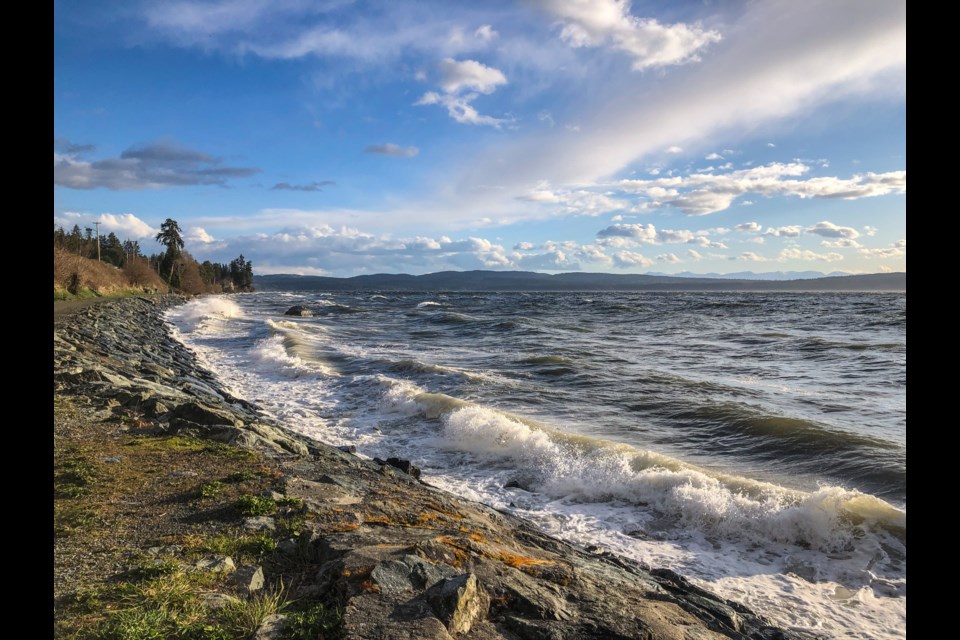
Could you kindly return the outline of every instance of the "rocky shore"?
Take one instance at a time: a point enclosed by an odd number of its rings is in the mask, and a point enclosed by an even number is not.
[[[55,430],[68,446],[81,447],[85,428],[93,429],[112,451],[142,451],[151,438],[171,443],[208,461],[206,473],[223,476],[177,494],[163,514],[150,512],[149,526],[109,546],[112,559],[125,543],[125,563],[101,564],[94,581],[106,585],[122,576],[205,571],[197,621],[212,610],[281,588],[290,602],[313,603],[327,611],[322,633],[304,631],[304,617],[278,611],[258,618],[251,634],[260,638],[311,637],[381,639],[470,639],[683,638],[790,639],[802,636],[773,627],[747,609],[697,588],[667,568],[653,568],[592,549],[578,548],[544,535],[524,520],[436,489],[406,460],[365,460],[349,450],[319,443],[273,423],[253,405],[230,395],[188,350],[173,339],[162,317],[164,310],[185,300],[171,297],[113,299],[54,319]],[[68,545],[71,528],[63,526],[55,554],[55,616],[69,617],[83,598],[68,576],[83,544]],[[241,557],[207,552],[215,546],[202,537],[203,527],[217,527],[262,542],[263,553]],[[78,461],[58,456],[55,485],[63,505],[69,506],[68,480],[80,487]],[[90,478],[130,463],[122,455],[86,456]],[[103,508],[98,525],[109,531],[124,529],[124,513]],[[211,622],[174,637],[227,637]],[[59,426],[55,403],[67,400],[78,408],[74,417]],[[167,469],[166,484],[198,477],[199,471]],[[106,626],[113,619],[88,604],[90,619]],[[99,559],[87,549],[85,562],[95,566]],[[172,445],[165,449],[166,460],[177,461]],[[231,495],[235,485],[253,493]],[[165,545],[176,533],[182,543]],[[248,460],[230,451],[250,451]]]

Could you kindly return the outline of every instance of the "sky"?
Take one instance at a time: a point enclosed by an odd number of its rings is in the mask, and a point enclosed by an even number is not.
[[[54,222],[70,230],[75,224],[139,241],[146,253],[162,250],[152,239],[167,217],[180,223],[188,250],[196,259],[228,262],[242,253],[258,272],[342,276],[477,269],[635,273],[815,271],[861,273],[906,271],[905,1],[813,0],[714,1],[534,0],[511,2],[262,0],[54,2]]]

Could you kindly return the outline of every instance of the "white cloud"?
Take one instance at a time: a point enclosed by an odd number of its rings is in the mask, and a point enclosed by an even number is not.
[[[673,253],[665,253],[657,256],[658,261],[667,263],[672,264],[678,264],[682,262],[680,258]]]
[[[427,92],[413,104],[418,106],[439,104],[446,107],[450,116],[459,123],[491,126],[498,128],[508,120],[480,114],[471,103],[482,94],[490,94],[499,86],[507,83],[507,79],[501,71],[474,60],[457,61],[452,58],[446,58],[440,64],[442,94],[435,92]]]
[[[741,206],[750,206],[754,204],[754,202],[750,200],[745,200],[741,202]]]
[[[675,145],[673,145],[668,147],[664,150],[668,153],[673,154],[679,154],[683,152],[683,148],[679,146]]]
[[[793,196],[803,198],[837,198],[850,200],[906,192],[906,171],[899,171],[880,174],[869,173],[845,179],[834,177],[813,177],[805,179],[795,179],[811,170],[808,165],[796,163],[776,163],[718,174],[714,173],[696,173],[683,177],[674,177],[649,180],[622,180],[617,184],[624,190],[644,195],[652,199],[647,208],[657,208],[668,205],[676,207],[690,215],[703,215],[726,210],[738,196],[750,193],[768,196]],[[669,188],[673,198],[663,192],[663,188]]]
[[[548,183],[539,183],[532,191],[517,197],[518,200],[558,206],[549,208],[554,212],[569,215],[579,215],[596,216],[613,211],[622,210],[628,207],[627,203],[614,199],[603,193],[585,190],[563,191],[553,191]]]
[[[865,235],[870,237],[875,236],[878,230],[877,228],[869,225],[863,227],[863,231]]]
[[[624,269],[638,267],[648,267],[653,265],[654,261],[646,257],[641,254],[629,251],[621,251],[613,255],[613,265],[617,268]]]
[[[862,256],[870,258],[887,258],[905,255],[902,249],[894,247],[884,247],[882,248],[862,248],[857,251]]]
[[[892,246],[896,248],[906,249],[906,241],[905,239],[901,239],[895,242],[894,242]]]
[[[515,244],[513,248],[514,250],[518,250],[527,251],[534,249],[535,245],[529,242],[520,242]]]
[[[445,58],[439,65],[441,76],[440,86],[447,93],[458,93],[464,90],[478,92],[484,94],[490,94],[499,86],[507,83],[507,79],[501,71],[474,60],[457,61],[451,58]]]
[[[560,38],[573,48],[607,46],[627,53],[633,57],[633,70],[640,70],[652,67],[679,64],[699,60],[698,53],[706,46],[721,39],[719,32],[705,30],[697,25],[678,24],[664,25],[653,19],[641,19],[630,14],[630,0],[536,0],[536,4],[562,22]]]
[[[841,238],[835,241],[829,241],[825,240],[820,243],[821,246],[827,248],[860,248],[862,245],[854,239],[848,238]]]
[[[763,235],[771,237],[799,237],[804,229],[798,225],[790,225],[776,228],[768,227]]]
[[[822,221],[804,230],[809,234],[819,235],[825,237],[855,239],[861,234],[853,228],[840,226],[828,221]]]
[[[700,253],[693,249],[689,249],[687,252],[687,256],[692,259],[696,261],[700,260],[703,256]]]
[[[484,24],[474,32],[474,36],[478,39],[484,42],[489,42],[498,37],[499,33],[488,24]]]
[[[713,152],[705,156],[705,160],[710,160],[708,161],[716,160],[720,160],[725,159],[721,155],[715,152]]]
[[[369,145],[364,150],[365,153],[372,154],[385,155],[399,157],[416,157],[419,153],[419,149],[414,146],[402,147],[392,143],[385,143],[383,144]]]
[[[672,244],[684,243],[697,245],[704,248],[727,249],[726,245],[720,242],[710,240],[708,236],[710,232],[722,234],[730,230],[721,228],[710,230],[693,231],[689,230],[657,229],[651,224],[642,224],[620,223],[611,225],[599,231],[596,235],[600,244],[607,247],[621,247],[645,244],[649,245]]]
[[[826,253],[819,253],[809,250],[802,250],[795,247],[782,249],[778,255],[777,260],[781,262],[791,259],[797,260],[814,261],[820,261],[831,262],[843,260],[843,255],[834,252]]]
[[[613,216],[611,219],[612,222],[620,222],[623,220],[623,216],[618,214],[618,215]]]
[[[188,244],[192,242],[197,242],[205,244],[211,243],[217,240],[207,232],[203,227],[188,227],[185,236],[184,234],[184,239]]]
[[[756,253],[751,251],[747,251],[740,254],[737,259],[745,261],[762,262],[768,261],[766,260],[768,259]]]
[[[116,214],[104,213],[97,218],[101,223],[101,233],[107,233],[112,232],[122,239],[136,239],[153,238],[159,231],[134,215],[129,213],[125,214]]]
[[[762,225],[756,222],[752,221],[738,224],[735,227],[736,230],[744,232],[758,232],[762,229]]]

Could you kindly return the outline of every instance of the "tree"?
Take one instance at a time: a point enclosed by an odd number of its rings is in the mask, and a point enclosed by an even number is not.
[[[173,286],[178,286],[178,282],[175,282],[174,268],[180,256],[182,250],[184,246],[184,242],[181,235],[182,231],[175,220],[167,218],[165,222],[161,224],[161,231],[157,234],[155,240],[166,247],[166,253],[163,258],[160,266],[162,271],[167,273],[167,282]]]

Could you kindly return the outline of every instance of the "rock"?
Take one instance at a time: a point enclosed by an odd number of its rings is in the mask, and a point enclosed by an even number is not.
[[[248,593],[253,593],[262,589],[265,583],[264,574],[261,566],[255,565],[246,565],[240,567],[230,576],[229,583]]]
[[[205,606],[212,610],[217,610],[229,606],[239,604],[241,600],[233,596],[217,592],[210,592],[202,595],[201,600]]]
[[[236,570],[236,566],[233,560],[229,556],[217,555],[212,555],[201,559],[196,562],[193,567],[195,571],[201,571],[210,573],[225,574],[229,574]]]
[[[348,453],[355,454],[357,450],[356,445],[343,445],[336,447],[341,451]]]
[[[486,614],[488,608],[488,604],[475,574],[462,574],[444,580],[427,591],[426,598],[437,617],[445,624],[449,632],[453,635],[467,633],[476,621]]]
[[[235,417],[230,413],[224,409],[216,408],[197,402],[186,402],[175,407],[172,412],[173,417],[203,426],[212,425],[220,425],[237,426]]]
[[[246,529],[256,531],[276,531],[276,526],[274,518],[267,516],[246,517],[242,525]]]
[[[121,458],[112,456],[113,457],[106,457],[101,460],[105,463],[112,464],[116,464],[121,462]]]
[[[296,305],[289,308],[283,315],[290,316],[310,317],[314,314],[307,307],[300,305]]]
[[[285,556],[292,557],[297,555],[301,546],[296,539],[291,538],[289,539],[285,539],[278,543],[276,551]]]
[[[421,470],[417,467],[413,465],[410,461],[394,457],[383,460],[375,457],[373,461],[382,466],[389,466],[398,469],[404,473],[411,476],[416,479],[419,480],[421,476]]]
[[[273,614],[266,617],[253,636],[253,640],[278,640],[283,637],[283,633],[286,626],[286,616],[282,614]]]

